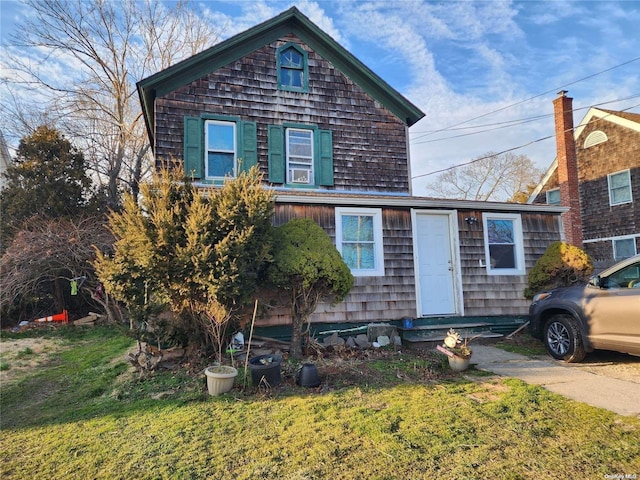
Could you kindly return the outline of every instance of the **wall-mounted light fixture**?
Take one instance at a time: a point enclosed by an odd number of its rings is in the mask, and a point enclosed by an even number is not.
[[[478,222],[478,218],[474,216],[470,216],[472,217],[465,217],[465,222],[470,225],[473,225],[477,223]]]

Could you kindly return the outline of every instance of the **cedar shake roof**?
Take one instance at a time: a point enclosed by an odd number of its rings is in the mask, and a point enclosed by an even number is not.
[[[154,101],[157,96],[162,96],[246,55],[288,34],[293,33],[310,47],[358,85],[372,97],[407,125],[411,126],[421,119],[425,114],[323,31],[314,24],[296,8],[292,7],[274,18],[253,27],[151,76],[138,82],[137,87],[147,129],[152,145],[154,134],[153,128],[155,121]]]

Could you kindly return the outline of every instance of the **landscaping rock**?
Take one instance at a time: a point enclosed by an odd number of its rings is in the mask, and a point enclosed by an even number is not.
[[[360,334],[354,339],[356,344],[362,349],[366,349],[371,347],[371,342],[369,342],[368,337],[368,336],[364,334]]]
[[[381,347],[388,346],[391,342],[389,336],[383,335],[377,337],[377,342]]]
[[[324,339],[323,345],[327,346],[342,346],[345,344],[345,340],[339,337],[337,333],[338,332],[334,333],[330,336]]]
[[[391,338],[398,335],[397,329],[393,326],[389,324],[383,323],[379,323],[375,324],[369,324],[367,327],[367,337],[370,342],[378,341],[378,337],[382,336],[386,336],[389,338]]]

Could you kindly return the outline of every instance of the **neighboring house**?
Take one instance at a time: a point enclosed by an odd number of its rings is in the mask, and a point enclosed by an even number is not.
[[[12,163],[12,159],[3,135],[0,130],[0,190],[5,187],[6,181],[4,175],[7,169]]]
[[[566,92],[561,92],[555,102],[556,134],[559,146],[557,156],[539,185],[532,193],[528,202],[534,204],[566,205],[576,214],[570,218],[564,218],[566,240],[581,247],[594,258],[598,269],[605,268],[618,260],[632,256],[640,251],[640,114],[607,110],[591,107],[575,129],[573,123],[572,99],[566,96]]]
[[[321,304],[312,318],[313,322],[342,323],[378,322],[412,318],[515,316],[526,315],[529,303],[523,296],[528,271],[551,242],[560,239],[562,207],[421,198],[411,196],[408,128],[423,117],[423,113],[294,8],[139,82],[138,89],[156,165],[184,166],[186,174],[198,185],[215,185],[256,163],[277,195],[274,224],[281,225],[295,217],[312,217],[332,238],[355,277],[355,285],[345,300],[336,306]],[[291,321],[288,309],[275,310],[262,324],[285,325]]]

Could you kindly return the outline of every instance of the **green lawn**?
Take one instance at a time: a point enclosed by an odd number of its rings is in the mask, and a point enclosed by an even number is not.
[[[348,359],[318,361],[324,388],[310,391],[296,386],[290,378],[270,392],[243,391],[238,387],[220,398],[207,396],[204,375],[190,377],[184,372],[166,372],[141,381],[122,359],[133,341],[105,328],[75,329],[70,333],[47,333],[47,339],[56,342],[56,348],[39,352],[30,347],[12,355],[2,352],[3,375],[14,370],[13,376],[3,381],[0,442],[0,479],[397,479],[445,478],[456,479],[559,479],[601,479],[608,475],[640,474],[640,420],[580,404],[516,380],[498,378],[471,369],[466,375],[449,375],[438,358],[391,352],[383,360]],[[33,368],[15,372],[24,357],[33,357]],[[2,342],[10,342],[20,335],[3,334]],[[284,372],[296,371],[288,365]]]

